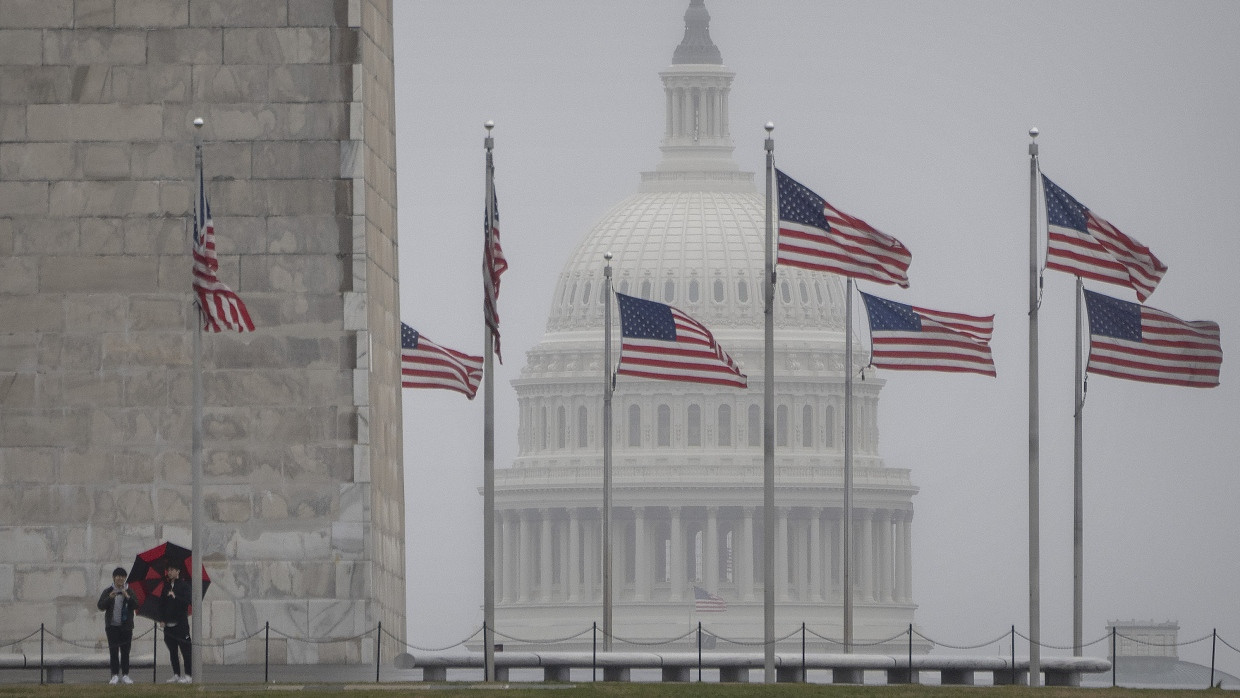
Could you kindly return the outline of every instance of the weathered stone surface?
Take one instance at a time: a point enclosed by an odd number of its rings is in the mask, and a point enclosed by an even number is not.
[[[253,173],[256,178],[279,179],[334,179],[339,175],[339,144],[331,141],[276,141],[256,143],[253,150]]]
[[[142,181],[59,181],[51,183],[47,209],[52,216],[71,216],[75,217],[133,215],[158,215],[164,212],[160,202],[160,187],[158,182]]]
[[[116,255],[124,252],[124,219],[115,217],[82,218],[78,249],[81,253],[100,255]]]
[[[60,409],[24,410],[6,410],[4,419],[0,426],[0,444],[7,446],[48,446],[71,447],[79,450],[85,447],[88,421],[88,413],[82,408]],[[25,518],[15,515],[14,520],[36,521],[40,518]],[[44,516],[46,512],[37,514],[37,516]]]
[[[34,293],[38,291],[37,266],[37,260],[32,257],[0,257],[0,294],[25,295]],[[0,365],[4,361],[0,359]]]
[[[48,31],[44,33],[44,63],[48,65],[66,64],[73,65],[129,64],[141,64],[146,62],[147,45],[145,32],[130,30],[123,31],[78,29]]]
[[[174,64],[149,64],[138,66],[113,66],[108,69],[108,81],[99,101],[113,101],[123,104],[179,104],[189,100],[192,72],[191,66]],[[159,137],[160,133],[150,133],[143,136],[147,139]]]
[[[269,68],[265,65],[241,64],[243,65],[198,65],[194,67],[195,83],[194,98],[200,102],[221,104],[242,102],[265,102],[269,100],[268,92]]]
[[[343,102],[350,98],[352,90],[351,81],[352,71],[349,65],[323,64],[282,64],[271,68],[269,87],[270,100],[278,102],[305,102],[332,101]]]
[[[44,28],[73,26],[73,0],[5,0],[3,7],[3,22],[6,27],[21,27]]]
[[[26,105],[43,104],[62,102],[72,98],[72,68],[65,66],[0,66],[0,103],[22,105],[21,112],[26,115]],[[32,123],[36,120],[32,117],[28,120]],[[43,140],[57,140],[44,138]]]
[[[155,104],[31,104],[28,109],[28,138],[40,141],[68,141],[79,140],[106,141],[110,140],[129,141],[153,140],[161,137],[163,128],[163,106]]]
[[[115,19],[115,0],[75,0],[73,9],[74,17],[73,26],[78,28],[99,27],[108,27],[113,26]]]
[[[0,143],[0,179],[9,180],[39,180],[66,179],[74,174],[74,163],[71,157],[71,143]]]
[[[337,254],[348,248],[352,228],[348,217],[309,216],[296,216],[294,217],[268,217],[267,225],[268,252],[287,254]]]
[[[77,331],[95,331],[102,332],[124,326],[129,303],[125,295],[114,293],[93,293],[80,295],[65,306],[65,316],[67,325]]]
[[[118,543],[119,535],[114,527],[107,525],[89,525],[69,527],[63,533],[64,543],[61,553],[66,560],[87,560],[91,559],[114,560],[127,566],[129,561],[121,557]],[[106,571],[102,571],[103,578],[110,578],[111,566]]]
[[[66,218],[51,219],[47,218],[21,219],[21,224],[14,233],[12,254],[24,255],[69,254],[77,251],[79,246],[79,223],[76,219]]]
[[[17,216],[41,216],[48,214],[49,196],[49,183],[42,182],[0,181],[0,211],[4,211],[6,215]]]
[[[40,65],[42,61],[42,31],[31,29],[26,30],[0,29],[0,65]]]
[[[181,27],[189,23],[189,0],[116,0],[115,23],[118,27],[142,27],[146,28],[165,27]],[[152,32],[156,35],[176,32]]]
[[[213,0],[209,2],[194,0],[190,6],[191,24],[195,26],[248,27],[270,26],[274,27],[285,26],[288,22],[287,5],[286,0]]]
[[[91,292],[150,292],[156,288],[157,260],[153,257],[108,256],[72,257],[66,256],[44,257],[39,261],[40,292],[47,293],[70,292],[76,293]]]
[[[15,563],[29,562],[44,563],[54,558],[57,549],[56,540],[56,529],[51,527],[34,527],[0,526],[0,545],[6,552],[5,557],[7,561]]]
[[[0,486],[7,487],[20,484],[35,485],[46,485],[56,482],[59,474],[57,465],[62,451],[57,448],[0,448]]]
[[[130,150],[128,144],[112,143],[99,144],[93,143],[78,143],[73,147],[73,174],[79,178],[99,180],[114,179],[130,179]]]
[[[14,601],[14,564],[0,564],[0,602]]]
[[[87,593],[87,575],[85,569],[78,567],[58,565],[54,566],[46,566],[23,565],[15,571],[15,582],[16,596],[27,602],[49,601],[64,597],[74,598],[78,603],[83,603]]]
[[[224,29],[224,63],[280,65],[296,63],[328,63],[331,59],[331,33],[325,28],[286,27],[256,29],[248,28]]]

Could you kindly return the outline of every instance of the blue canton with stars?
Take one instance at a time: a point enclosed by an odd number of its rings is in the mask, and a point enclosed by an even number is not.
[[[408,325],[402,322],[401,325],[401,335],[402,349],[416,349],[419,342],[419,333]]]
[[[1117,299],[1084,289],[1091,335],[1099,335],[1137,342],[1142,342],[1141,305]]]
[[[903,331],[920,332],[922,328],[921,318],[910,306],[903,304],[861,293],[868,314],[871,331]]]
[[[820,196],[776,168],[776,174],[779,197],[779,216],[781,220],[803,224],[824,230],[831,230],[825,214],[825,201]]]
[[[1079,231],[1083,233],[1087,233],[1087,219],[1085,207],[1043,175],[1042,177],[1044,188],[1048,224]]]
[[[641,339],[650,339],[674,342],[677,338],[674,318],[670,307],[664,304],[617,293],[617,298],[621,315],[622,337]]]

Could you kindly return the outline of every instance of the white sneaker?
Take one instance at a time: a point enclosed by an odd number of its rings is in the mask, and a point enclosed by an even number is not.
[[[119,680],[119,676],[117,675],[112,675],[109,681],[108,682],[109,685],[114,685],[118,684]]]
[[[186,684],[192,684],[193,680],[191,675],[186,674],[186,675],[181,676],[179,683]]]
[[[164,682],[170,684],[175,683],[181,683],[181,678],[175,674],[168,679]]]
[[[132,679],[126,674],[126,675],[121,676],[121,683],[127,685],[131,685],[134,683]]]

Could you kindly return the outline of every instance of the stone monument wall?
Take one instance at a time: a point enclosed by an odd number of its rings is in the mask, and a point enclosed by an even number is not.
[[[205,564],[212,577],[203,616],[209,659],[261,660],[261,643],[239,642],[265,626],[291,637],[355,637],[351,642],[315,644],[286,639],[281,652],[289,662],[372,659],[374,625],[403,638],[405,609],[391,0],[0,0],[0,644],[18,639],[42,624],[66,640],[106,647],[95,599],[117,564],[129,567],[136,553],[166,539],[189,546],[191,514],[192,340],[196,316],[190,293],[190,222],[194,181],[193,118],[202,116],[207,189],[216,228],[221,278],[247,302],[257,332],[203,336]]]

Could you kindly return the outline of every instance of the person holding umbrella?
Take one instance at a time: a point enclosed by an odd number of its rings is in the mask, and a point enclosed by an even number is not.
[[[113,583],[103,590],[97,602],[97,608],[105,613],[105,632],[108,643],[111,674],[109,685],[134,683],[129,677],[130,653],[134,623],[134,610],[138,604],[136,595],[126,582],[127,574],[124,568],[118,567],[113,570]]]
[[[166,683],[192,683],[191,639],[188,613],[192,599],[190,583],[180,578],[180,567],[175,565],[168,565],[165,569],[165,584],[162,595],[159,599],[159,616],[164,628],[164,642],[169,651],[173,675]],[[184,673],[181,673],[181,658],[184,662]]]

